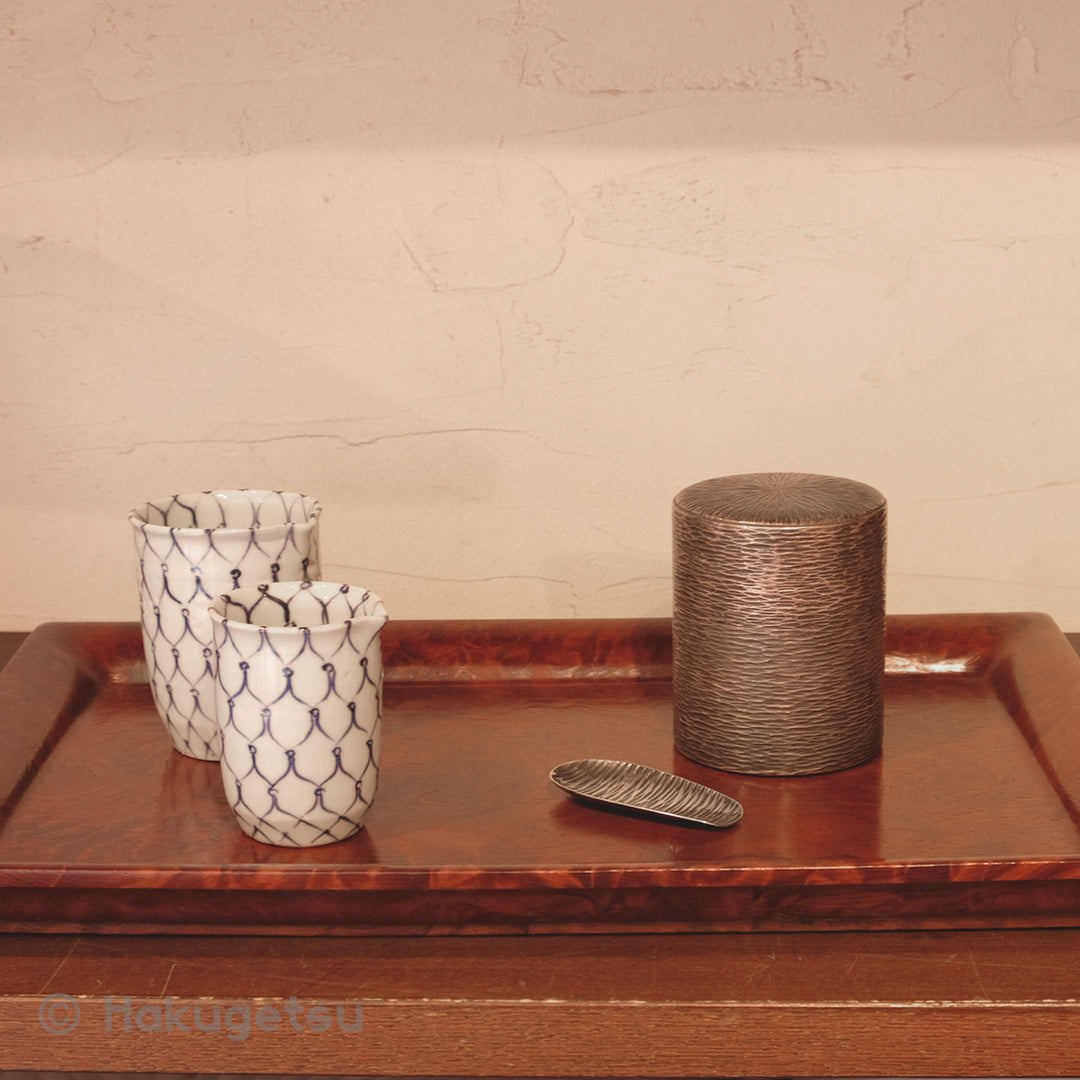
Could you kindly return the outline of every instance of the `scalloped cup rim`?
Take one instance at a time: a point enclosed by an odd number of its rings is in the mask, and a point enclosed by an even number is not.
[[[223,488],[194,492],[180,493],[155,499],[149,499],[129,511],[128,519],[132,526],[176,535],[196,537],[211,532],[217,535],[248,534],[254,531],[272,536],[275,530],[314,528],[324,508],[317,499],[301,492],[258,488]],[[306,511],[306,516],[302,520],[279,522],[273,524],[240,526],[224,525],[203,526],[173,525],[148,521],[146,517],[147,509],[158,503],[166,503],[176,500],[192,500],[204,495],[221,496],[254,496],[262,498],[273,495],[293,496]]]
[[[325,633],[342,630],[365,622],[378,621],[385,625],[389,620],[383,600],[373,591],[365,587],[352,584],[318,580],[314,581],[287,581],[249,585],[217,595],[207,608],[212,623],[271,632],[282,631],[292,634],[305,630],[311,633]],[[226,612],[225,605],[229,598],[240,597],[256,599],[261,592],[266,593],[273,589],[295,595],[305,591],[329,592],[333,595],[355,592],[366,596],[373,609],[370,613],[355,615],[346,619],[337,619],[333,622],[283,625],[230,617]]]

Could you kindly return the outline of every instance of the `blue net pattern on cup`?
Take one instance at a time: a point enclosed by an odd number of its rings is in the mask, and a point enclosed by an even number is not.
[[[359,830],[372,803],[378,783],[382,710],[380,632],[386,616],[381,602],[368,591],[350,602],[352,616],[342,624],[330,616],[336,601],[326,600],[328,626],[295,626],[289,600],[270,596],[264,588],[255,602],[247,606],[226,600],[227,618],[244,624],[238,629],[226,620],[218,629],[218,714],[223,737],[222,770],[227,798],[244,831],[257,840],[280,846],[314,846],[346,839]],[[276,609],[274,627],[246,625],[260,621],[259,606],[269,603]]]
[[[206,609],[215,596],[243,585],[282,580],[308,579],[319,574],[317,538],[312,519],[313,500],[289,492],[231,492],[233,507],[247,499],[249,506],[241,513],[253,524],[241,528],[224,525],[225,511],[211,492],[154,501],[133,513],[141,623],[148,674],[155,704],[178,751],[201,760],[218,760],[221,742],[214,706],[215,663],[212,630]]]

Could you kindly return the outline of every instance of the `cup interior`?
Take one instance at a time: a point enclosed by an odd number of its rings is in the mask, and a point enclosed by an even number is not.
[[[306,629],[343,624],[365,618],[388,618],[382,600],[369,590],[350,585],[318,581],[266,583],[235,590],[217,597],[210,607],[211,617],[257,627]]]
[[[247,489],[233,489],[173,495],[167,498],[152,500],[133,511],[133,519],[144,524],[160,526],[171,529],[233,529],[242,530],[308,523],[318,517],[320,506],[312,497],[293,492]]]

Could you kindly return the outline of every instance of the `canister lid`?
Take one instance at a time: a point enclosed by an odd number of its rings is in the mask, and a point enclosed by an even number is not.
[[[881,510],[885,504],[885,497],[873,487],[850,479],[806,473],[777,472],[733,475],[701,481],[681,490],[674,499],[675,512],[749,525],[806,526],[827,525],[863,519]]]

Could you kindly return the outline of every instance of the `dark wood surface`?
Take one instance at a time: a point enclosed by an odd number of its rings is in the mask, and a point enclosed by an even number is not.
[[[0,1065],[9,1070],[46,1070],[304,1074],[512,1076],[1001,1076],[1078,1075],[1080,1060],[1075,1033],[1080,1014],[1080,929],[582,935],[469,937],[263,938],[11,934],[0,936]],[[312,1031],[303,1012],[299,1032],[289,1022],[242,1036],[243,1020],[262,1004],[286,1011],[293,996],[304,1011],[316,1003],[363,1003],[363,1032]],[[193,1005],[232,1007],[235,1031],[164,1030],[166,1002],[189,1029]],[[78,999],[80,1022],[68,1034],[50,1034],[42,1024],[51,994]]]
[[[1068,1075],[1076,1073],[1080,931],[919,931],[854,934],[749,934],[458,938],[274,939],[11,936],[1,939],[0,1051],[8,1068],[49,1069],[495,1076],[825,1076]],[[174,1007],[271,1003],[362,1002],[362,1033],[257,1031],[241,1042],[224,1033],[124,1031],[119,1007],[130,994],[133,1010],[171,998]],[[68,1035],[44,1033],[38,1015],[47,994],[82,995],[80,1025]],[[111,1004],[113,1031],[104,1023]]]

